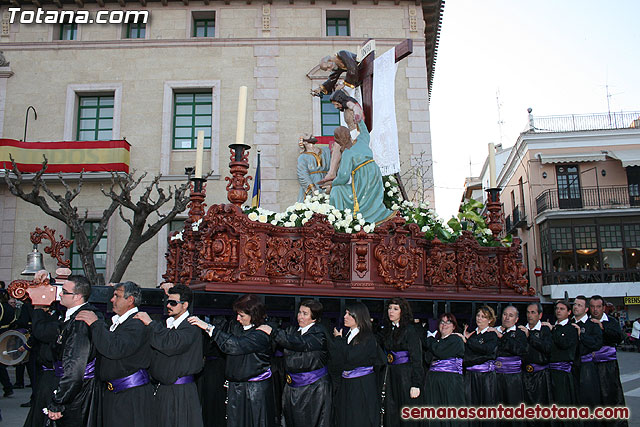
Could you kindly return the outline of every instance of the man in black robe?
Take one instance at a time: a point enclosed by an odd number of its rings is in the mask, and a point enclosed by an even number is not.
[[[127,413],[127,426],[135,427],[150,426],[152,396],[153,391],[147,370],[150,366],[151,354],[148,331],[141,321],[134,318],[142,297],[141,289],[137,284],[129,281],[115,285],[111,300],[115,314],[112,319],[112,324],[109,328],[104,321],[98,319],[91,313],[83,311],[78,314],[77,319],[85,321],[90,327],[93,342],[99,354],[99,376],[103,383],[103,426],[108,427],[121,427],[123,422],[122,414]]]
[[[577,329],[579,337],[577,353],[576,354],[574,376],[577,397],[579,404],[593,408],[601,405],[600,390],[600,382],[597,368],[593,359],[593,353],[599,350],[602,346],[602,331],[598,325],[590,321],[588,315],[587,299],[583,296],[578,296],[574,299],[573,308],[574,327]]]
[[[58,427],[92,427],[98,425],[100,417],[100,400],[101,394],[99,384],[95,371],[97,352],[95,346],[91,341],[89,328],[85,322],[75,321],[80,310],[93,311],[98,318],[103,316],[96,308],[87,302],[91,292],[91,285],[84,276],[71,275],[63,282],[60,301],[67,309],[60,333],[56,341],[55,354],[57,359],[55,370],[60,379],[48,408],[49,419],[56,420]]]
[[[572,372],[572,367],[576,352],[578,337],[578,333],[574,325],[570,323],[571,310],[567,301],[557,301],[554,306],[555,315],[557,320],[553,326],[546,322],[541,324],[552,328],[552,344],[549,362],[549,366],[552,388],[553,401],[558,405],[567,406],[575,405],[577,403]]]
[[[156,321],[152,321],[148,314],[143,312],[136,314],[135,318],[141,320],[151,331],[150,341],[153,352],[151,363],[151,377],[158,382],[153,407],[155,426],[163,426],[170,427],[183,425],[193,427],[202,427],[202,412],[194,376],[203,369],[202,335],[201,330],[196,326],[192,325],[186,320],[189,316],[189,308],[192,303],[193,297],[191,289],[184,285],[178,284],[168,290],[167,311],[170,317],[166,319],[166,326]]]
[[[497,350],[497,355],[495,363],[498,398],[498,402],[506,406],[514,407],[520,405],[524,400],[524,394],[522,379],[522,357],[526,356],[528,349],[528,344],[526,334],[516,326],[519,319],[519,313],[516,307],[510,305],[505,308],[502,313],[502,325],[495,329],[499,339]],[[511,424],[506,422],[500,424],[505,425]]]
[[[532,303],[527,306],[527,326],[518,326],[527,336],[529,347],[527,354],[523,358],[523,371],[524,401],[529,405],[541,404],[542,405],[548,405],[552,403],[550,378],[548,367],[552,345],[551,331],[549,327],[543,326],[541,320],[543,313],[541,303]]]
[[[599,373],[601,404],[605,406],[626,406],[624,394],[620,379],[620,373],[617,359],[616,348],[619,343],[623,341],[624,335],[617,319],[608,317],[604,311],[605,305],[604,299],[599,295],[595,295],[590,298],[589,305],[591,316],[591,321],[600,327],[603,335],[603,345],[599,351],[595,353],[594,360]],[[620,426],[628,426],[628,420],[617,420],[609,422],[613,425]]]

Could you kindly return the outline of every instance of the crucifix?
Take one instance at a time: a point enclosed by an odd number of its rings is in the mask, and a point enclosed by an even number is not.
[[[360,82],[362,95],[363,107],[365,118],[365,123],[370,133],[373,129],[373,85],[374,67],[375,51],[373,51],[362,60],[358,65],[358,77]],[[396,63],[413,53],[413,39],[406,39],[395,46],[395,61]],[[394,175],[399,185],[403,198],[408,201],[408,197],[399,173],[395,173]]]

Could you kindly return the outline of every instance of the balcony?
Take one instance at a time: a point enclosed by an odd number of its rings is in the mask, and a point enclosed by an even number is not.
[[[590,271],[548,272],[543,275],[543,285],[566,284],[604,283],[612,283],[635,282],[640,281],[640,270],[636,269],[607,269],[598,271]]]
[[[580,188],[580,197],[568,198],[565,197],[559,198],[558,189],[551,189],[543,191],[536,199],[536,212],[538,215],[546,211],[562,209],[598,209],[619,208],[640,207],[640,196],[637,191],[637,186],[617,186],[601,187],[592,187]]]
[[[640,127],[640,112],[622,112],[616,113],[613,112],[609,113],[583,114],[556,116],[534,117],[532,122],[533,128],[536,132],[566,132],[590,130],[623,129]]]
[[[527,223],[526,217],[526,213],[523,206],[517,206],[513,209],[511,214],[505,217],[505,230],[506,232],[514,235],[518,233],[518,228],[522,228],[526,227]]]

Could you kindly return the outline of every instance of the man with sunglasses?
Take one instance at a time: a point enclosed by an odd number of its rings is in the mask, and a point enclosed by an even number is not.
[[[102,412],[103,426],[108,427],[124,425],[134,427],[151,426],[153,390],[147,370],[151,360],[151,349],[149,345],[149,332],[142,322],[134,318],[142,299],[142,289],[132,281],[114,284],[114,292],[111,299],[114,314],[110,328],[91,313],[83,311],[77,316],[77,320],[82,320],[89,325],[93,340],[99,354],[99,376],[103,383],[103,407]],[[127,418],[123,419],[125,413]]]
[[[203,346],[201,329],[185,320],[190,316],[189,311],[193,298],[191,289],[184,285],[178,284],[168,289],[167,311],[170,317],[166,319],[166,327],[159,322],[152,320],[147,313],[138,312],[134,318],[140,319],[151,331],[150,343],[153,350],[151,365],[151,375],[159,383],[156,387],[153,407],[155,427],[172,427],[180,425],[195,427],[203,427],[201,406],[193,377],[203,369]]]
[[[64,321],[54,347],[54,354],[57,360],[54,364],[55,375],[59,378],[59,384],[48,407],[48,415],[50,419],[55,420],[57,426],[65,427],[69,426],[90,427],[98,425],[99,421],[100,396],[101,394],[95,370],[97,351],[90,339],[91,333],[86,323],[74,321],[78,318],[80,310],[90,313],[97,318],[102,316],[95,307],[87,302],[91,293],[91,286],[88,280],[83,276],[71,275],[63,282],[60,299],[60,304],[67,308]]]

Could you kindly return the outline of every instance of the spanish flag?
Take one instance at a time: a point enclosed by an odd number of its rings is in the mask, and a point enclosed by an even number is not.
[[[70,141],[48,142],[26,142],[0,138],[0,169],[11,169],[12,165],[10,158],[13,157],[19,170],[24,173],[36,173],[42,168],[43,155],[47,158],[48,162],[46,173],[57,173],[102,172],[106,171],[123,172],[129,172],[130,150],[130,144],[125,140],[101,141]]]
[[[253,192],[252,201],[252,207],[259,207],[260,205],[261,184],[260,171],[260,151],[257,154],[257,163],[255,175]]]

